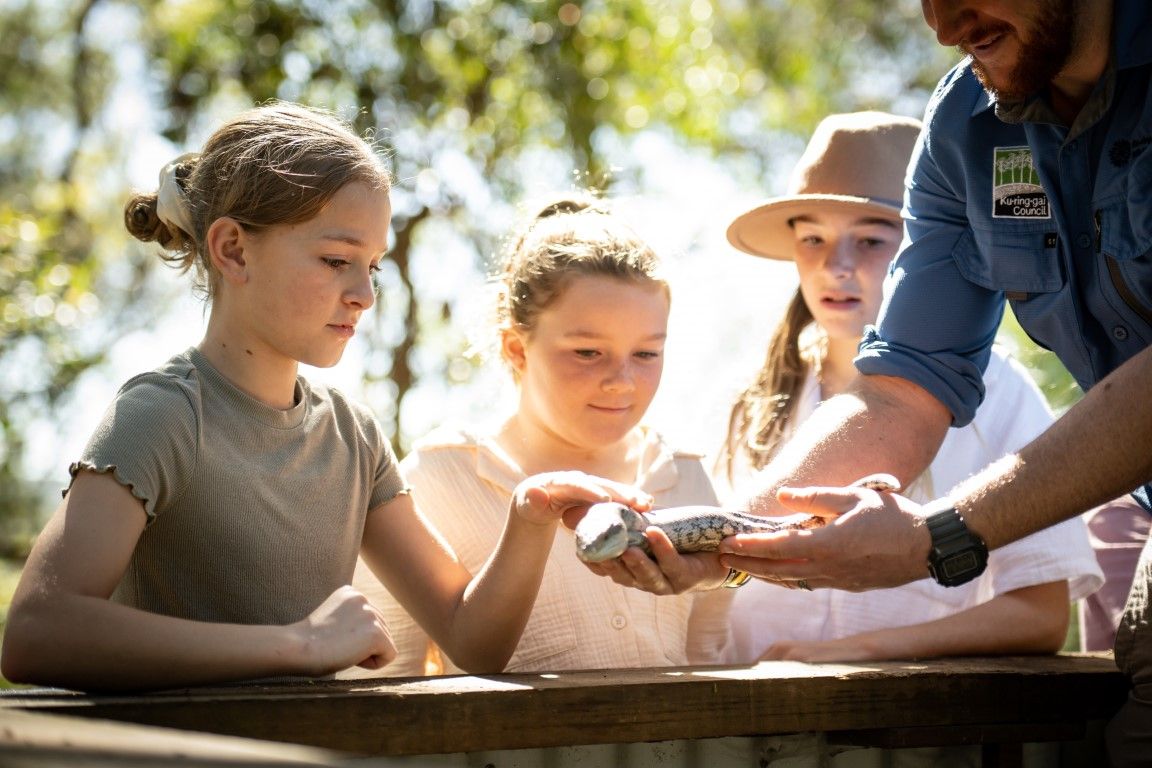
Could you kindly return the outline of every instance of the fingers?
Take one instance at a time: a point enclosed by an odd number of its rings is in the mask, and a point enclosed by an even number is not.
[[[375,670],[382,669],[396,659],[398,655],[398,651],[389,635],[386,644],[380,646],[371,654],[356,664],[356,666],[371,670]]]
[[[559,500],[569,503],[575,502],[594,503],[606,501],[615,501],[629,506],[640,511],[648,510],[653,502],[651,495],[631,485],[576,471],[565,471],[532,476],[523,482],[527,485],[543,487],[552,498],[554,504]]]
[[[742,534],[726,538],[721,542],[719,562],[724,567],[745,571],[762,580],[787,588],[806,588],[815,589],[823,585],[812,561],[819,562],[821,551],[816,540],[823,530],[788,531],[762,534]]]
[[[682,559],[665,532],[657,526],[650,526],[643,531],[653,555],[662,568],[666,567],[674,569],[678,565],[678,561]]]
[[[855,642],[853,638],[844,638],[839,640],[821,641],[780,641],[771,646],[761,655],[760,660],[783,660],[813,663],[845,662],[866,660],[877,658],[864,643]]]
[[[302,634],[306,650],[307,662],[311,674],[327,674],[355,665],[377,670],[396,658],[397,651],[382,613],[358,590],[346,585],[337,589],[305,619],[295,625]]]
[[[629,577],[624,581],[617,580],[617,583],[657,595],[668,595],[675,594],[672,584],[656,562],[641,550],[635,547],[630,547],[617,560]]]
[[[782,641],[769,646],[759,657],[759,661],[788,660],[803,660],[794,658],[790,655],[794,648],[794,644],[788,641]]]
[[[857,487],[867,488],[878,491],[895,493],[901,491],[902,485],[896,477],[890,474],[884,473],[876,473],[860,478],[850,485]]]
[[[848,512],[860,502],[862,489],[879,493],[897,493],[901,487],[899,480],[890,474],[876,473],[860,478],[847,487],[833,487],[815,486],[799,488],[795,487],[783,487],[777,493],[777,497],[781,504],[796,511],[823,517],[833,517]]]
[[[624,504],[638,511],[644,512],[651,509],[654,501],[651,495],[632,485],[617,482],[598,477],[590,476],[607,491],[611,494],[611,500]]]
[[[614,559],[597,563],[585,563],[592,572],[609,578],[618,585],[637,589],[654,594],[661,595],[675,594],[672,585],[659,568],[641,549],[631,547],[618,557]]]
[[[928,544],[918,505],[895,493],[898,483],[892,478],[869,476],[848,487],[783,488],[777,493],[781,504],[795,511],[831,519],[825,526],[758,534],[742,534],[725,539],[720,546],[721,562],[726,566],[746,571],[765,581],[796,589],[834,588],[852,591],[896,586],[923,577],[924,557]]]
[[[398,652],[394,645],[391,645],[389,649],[383,652],[374,654],[360,662],[355,666],[371,670],[378,670],[385,667],[397,658]]]
[[[678,552],[664,531],[654,526],[646,529],[645,533],[651,550],[660,570],[671,586],[674,593],[679,594],[695,589],[711,589],[719,586],[729,574],[729,568],[721,564],[717,552],[703,552],[686,555]]]
[[[574,528],[590,505],[600,502],[615,501],[629,506],[640,511],[650,510],[653,500],[650,495],[636,487],[576,471],[536,474],[521,482],[514,495],[514,503],[521,516],[537,522],[562,518],[567,527]]]
[[[761,655],[760,660],[780,660],[810,662],[814,662],[827,660],[821,650],[819,642],[790,641],[780,641],[771,646]]]
[[[740,556],[735,558],[720,558],[727,566],[748,570],[736,561],[749,558],[759,558],[782,562],[802,562],[810,559],[818,553],[819,538],[825,533],[824,529],[779,531],[771,533],[757,533],[739,534],[723,539],[720,545],[719,553]]]
[[[513,508],[519,517],[531,523],[546,524],[562,518],[567,526],[573,527],[589,505],[611,499],[607,491],[589,480],[589,476],[576,472],[562,472],[537,475],[527,478],[518,485],[513,495]]]
[[[817,486],[800,488],[784,487],[778,490],[777,499],[786,508],[830,522],[878,502],[882,506],[888,506],[892,497],[887,495],[898,490],[898,481],[890,475],[869,475],[846,487],[829,487]],[[741,554],[753,554],[759,557],[806,559],[813,556],[813,549],[822,543],[824,537],[815,533],[814,528],[808,528],[802,533],[788,531],[778,534],[760,536],[753,549]],[[738,552],[738,548],[728,549],[722,546],[720,550]],[[776,542],[780,549],[772,550],[772,542]]]
[[[637,547],[631,547],[615,559],[594,563],[585,563],[586,567],[595,574],[610,578],[617,584],[659,595],[680,594],[697,589],[710,589],[718,587],[728,575],[728,566],[721,565],[718,552],[700,552],[685,555],[677,552],[665,533],[656,528],[649,528],[646,532],[655,561]]]
[[[398,650],[387,626],[386,620],[382,612],[373,604],[368,602],[372,615],[372,627],[370,631],[374,640],[374,646],[370,655],[357,665],[372,670],[383,668],[397,658]]]
[[[571,507],[565,510],[561,514],[561,520],[564,526],[570,530],[575,530],[577,526],[584,517],[588,510],[590,505],[589,506]]]
[[[545,509],[550,505],[552,498],[550,492],[542,486],[528,486],[523,489],[523,500],[528,504],[538,509]]]
[[[783,506],[795,511],[823,517],[835,517],[849,511],[859,503],[860,495],[859,489],[852,487],[839,488],[831,487],[813,487],[799,488],[783,487],[777,493],[777,498]]]
[[[559,512],[575,504],[590,504],[610,500],[610,494],[602,487],[593,481],[591,477],[578,472],[559,472],[531,476],[520,483],[513,495],[518,508],[535,511],[543,511],[554,509]]]
[[[731,568],[749,573],[759,580],[771,585],[790,590],[813,591],[829,586],[827,579],[818,573],[814,564],[809,561],[791,563],[783,561],[769,561],[758,558],[747,558],[724,556],[719,559],[721,564],[725,569],[725,574]]]

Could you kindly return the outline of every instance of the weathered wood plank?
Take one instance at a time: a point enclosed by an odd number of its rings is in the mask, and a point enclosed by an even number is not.
[[[177,763],[185,768],[254,768],[258,766],[282,766],[289,768],[336,765],[346,756],[329,750],[164,728],[4,709],[0,711],[0,763],[9,768],[28,766],[123,767],[171,766]]]
[[[291,683],[190,689],[135,696],[93,696],[42,690],[0,694],[0,711],[9,708],[100,718],[302,744],[367,755],[402,755],[809,732],[844,732],[967,726],[1067,725],[1106,718],[1123,702],[1127,685],[1108,656],[1069,654],[1051,657],[1011,657],[839,665],[766,662],[755,666],[620,670],[460,677]]]

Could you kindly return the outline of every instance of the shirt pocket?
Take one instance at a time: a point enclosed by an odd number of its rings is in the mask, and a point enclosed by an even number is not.
[[[1054,226],[1049,222],[1041,224],[1037,223],[1006,225],[988,229],[970,229],[959,239],[954,250],[954,256],[958,269],[967,280],[984,288],[1004,292],[1011,298],[1026,298],[1028,294],[1051,293],[1061,290],[1065,283],[1059,257]]]
[[[1105,254],[1121,262],[1131,262],[1143,259],[1146,268],[1152,254],[1152,210],[1144,212],[1134,210],[1126,199],[1102,205],[1097,210],[1097,220],[1099,228],[1099,249]],[[1133,214],[1149,219],[1149,221],[1141,221],[1133,220]]]
[[[1108,188],[1116,192],[1098,202],[1095,208],[1097,232],[1097,250],[1104,257],[1111,281],[1124,302],[1152,328],[1152,149],[1146,149],[1135,161],[1125,176],[1113,179]]]
[[[1143,257],[1146,261],[1152,249],[1152,147],[1139,156],[1123,180],[1115,179],[1110,186],[1116,193],[1101,201],[1097,205],[1100,242],[1100,250],[1119,261],[1129,261]]]

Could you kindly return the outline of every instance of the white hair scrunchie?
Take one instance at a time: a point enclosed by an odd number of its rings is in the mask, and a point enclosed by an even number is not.
[[[157,216],[169,227],[177,227],[192,239],[196,236],[186,196],[176,177],[176,171],[179,166],[198,157],[199,153],[192,152],[181,155],[164,166],[160,171],[157,198]]]

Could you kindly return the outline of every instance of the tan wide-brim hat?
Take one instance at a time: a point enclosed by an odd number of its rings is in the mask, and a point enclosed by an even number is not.
[[[727,239],[736,248],[752,255],[781,260],[792,260],[794,241],[789,221],[808,210],[836,208],[854,210],[887,218],[899,218],[902,205],[905,173],[922,123],[918,120],[872,111],[830,115],[819,124],[791,175],[787,195],[767,200],[737,217],[727,228]]]

